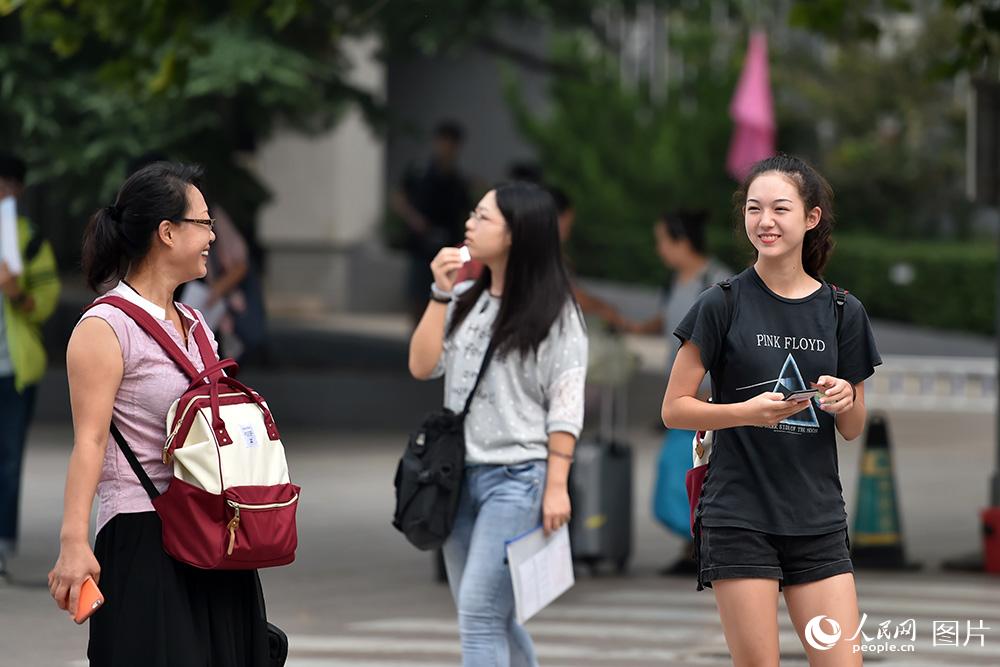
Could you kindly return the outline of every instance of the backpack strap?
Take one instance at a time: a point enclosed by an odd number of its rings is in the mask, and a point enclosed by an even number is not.
[[[463,410],[460,417],[463,419],[467,416],[479,385],[486,372],[488,366],[495,351],[494,339],[491,338],[471,392],[468,396]]]
[[[199,376],[199,372],[193,364],[167,332],[156,322],[152,316],[140,307],[119,296],[112,295],[101,298],[89,305],[84,312],[101,304],[111,305],[121,310],[127,315],[159,344],[172,360],[193,380]]]
[[[207,326],[202,319],[198,317],[196,313],[187,306],[183,304],[174,304],[183,314],[198,325],[194,329],[193,335],[205,368],[209,369],[221,360],[213,348],[207,334],[206,330]],[[213,371],[208,376],[213,379],[222,375]],[[239,369],[233,361],[234,371]]]
[[[116,424],[112,421],[110,425],[110,431],[118,446],[149,497],[151,501],[155,500],[160,494],[146,472],[142,467],[135,454],[127,443]]]
[[[833,292],[836,308],[836,318],[837,322],[836,329],[836,336],[839,345],[842,324],[847,296],[849,292],[835,285],[831,284],[830,287]]]
[[[716,284],[722,289],[726,303],[727,319],[727,324],[724,338],[727,337],[731,328],[734,315],[734,306],[732,292],[732,283],[727,279]]]
[[[725,352],[725,341],[728,337],[733,322],[735,309],[734,300],[732,293],[732,283],[728,279],[715,283],[723,292],[726,305],[726,325],[720,348],[720,363],[715,364],[720,368],[724,367],[723,359]],[[716,388],[718,387],[721,393],[721,382],[717,382],[714,376],[712,376],[712,394],[716,402],[721,402],[721,395],[716,396]]]

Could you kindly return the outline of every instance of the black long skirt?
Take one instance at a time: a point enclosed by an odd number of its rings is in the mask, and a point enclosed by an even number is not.
[[[155,512],[118,514],[102,528],[96,539],[95,554],[101,568],[99,587],[105,598],[105,605],[91,617],[88,657],[93,667],[267,667],[268,657],[265,610],[257,571],[214,571],[197,569],[174,560],[162,550],[161,521]]]

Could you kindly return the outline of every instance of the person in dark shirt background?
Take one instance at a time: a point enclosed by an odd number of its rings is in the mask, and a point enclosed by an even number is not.
[[[391,209],[401,217],[407,228],[406,247],[411,259],[407,283],[409,307],[414,323],[418,321],[427,304],[429,287],[433,278],[428,266],[441,247],[457,245],[463,240],[465,223],[472,205],[468,182],[459,169],[458,160],[464,137],[463,127],[455,121],[443,121],[434,129],[431,158],[423,167],[409,167],[404,177],[401,186],[391,197]]]

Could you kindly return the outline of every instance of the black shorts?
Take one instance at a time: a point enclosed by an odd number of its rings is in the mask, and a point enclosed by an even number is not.
[[[846,528],[827,534],[804,536],[789,536],[773,535],[743,528],[699,526],[699,536],[697,553],[699,573],[698,578],[699,590],[717,580],[743,578],[778,579],[779,587],[807,583],[854,571],[850,556],[850,544]]]

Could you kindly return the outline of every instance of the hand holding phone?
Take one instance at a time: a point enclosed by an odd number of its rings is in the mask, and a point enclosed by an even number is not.
[[[81,586],[77,608],[74,617],[74,621],[78,624],[84,623],[91,615],[97,611],[104,602],[104,598],[93,578],[88,576]]]

